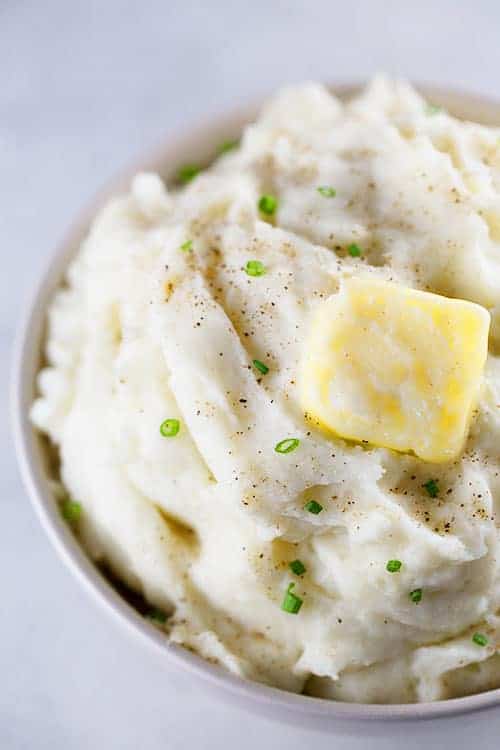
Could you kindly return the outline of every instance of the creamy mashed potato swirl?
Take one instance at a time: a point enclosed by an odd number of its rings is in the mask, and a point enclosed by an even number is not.
[[[368,702],[430,701],[500,686],[500,597],[498,507],[500,496],[500,325],[500,130],[462,122],[430,109],[409,85],[379,78],[354,100],[343,104],[318,84],[284,90],[264,110],[258,122],[245,130],[240,146],[224,155],[181,190],[170,191],[151,173],[136,176],[129,194],[113,199],[100,213],[49,310],[48,367],[41,372],[32,418],[60,450],[62,485],[83,508],[77,532],[89,554],[170,617],[163,626],[168,637],[241,676],[291,690],[341,700]],[[491,313],[489,352],[465,447],[458,459],[438,465],[384,448],[344,441],[305,418],[297,377],[316,309],[351,277],[373,278],[478,303]],[[289,583],[302,604],[296,615],[281,608]],[[275,196],[279,204],[269,215],[258,209],[261,195]],[[159,428],[166,419],[179,420],[179,434],[165,438]],[[286,438],[300,441],[295,450],[280,454],[274,447]],[[296,575],[289,564],[298,559],[306,571]],[[402,565],[391,574],[386,563],[396,560]],[[323,507],[320,513],[309,512],[310,500]]]

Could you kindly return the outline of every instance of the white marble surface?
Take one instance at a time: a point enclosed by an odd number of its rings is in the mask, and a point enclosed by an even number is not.
[[[361,78],[379,69],[413,78],[496,94],[500,61],[498,0],[455,1],[349,0],[168,2],[128,2],[116,0],[0,0],[0,357],[0,394],[5,398],[12,335],[26,295],[44,261],[76,211],[112,173],[169,132],[291,80]],[[452,723],[440,730],[429,727],[388,741],[353,737],[340,740],[284,726],[237,711],[206,695],[203,690],[133,640],[97,609],[58,561],[31,510],[17,475],[6,416],[0,420],[0,485],[2,504],[0,567],[3,593],[0,602],[0,749],[73,750],[240,747],[287,748],[391,748],[444,747],[444,730],[450,747],[497,748],[500,715],[474,718],[459,728]]]

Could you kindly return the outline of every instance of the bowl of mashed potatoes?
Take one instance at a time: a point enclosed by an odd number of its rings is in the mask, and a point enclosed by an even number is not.
[[[171,143],[122,178],[87,211],[53,259],[36,292],[20,338],[15,381],[16,436],[24,477],[41,519],[63,557],[100,602],[166,654],[241,701],[306,722],[445,716],[498,705],[500,681],[500,573],[498,568],[500,479],[500,132],[500,106],[482,99],[424,89],[425,98],[407,83],[379,77],[359,91],[308,84],[286,88],[263,105],[210,124]]]

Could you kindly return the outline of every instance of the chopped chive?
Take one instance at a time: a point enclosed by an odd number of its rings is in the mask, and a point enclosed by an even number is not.
[[[347,250],[348,252],[351,257],[361,257],[363,253],[362,249],[357,245],[357,244],[353,243],[348,246]]]
[[[295,450],[300,444],[300,440],[296,438],[287,438],[277,443],[275,447],[275,451],[279,453],[284,454],[289,453]]]
[[[412,602],[416,604],[420,603],[421,602],[423,593],[421,588],[418,588],[410,592],[409,596]]]
[[[201,169],[198,165],[191,164],[184,165],[178,170],[177,177],[180,182],[186,184],[192,180],[200,173]]]
[[[233,140],[229,140],[222,142],[218,148],[218,155],[222,155],[237,148],[240,142],[237,138]]]
[[[253,366],[260,372],[265,375],[269,372],[269,368],[262,362],[260,360],[254,359],[252,362]]]
[[[431,479],[422,485],[423,487],[431,498],[436,498],[439,493],[439,489],[438,480]]]
[[[329,186],[319,186],[317,189],[318,193],[325,197],[335,197],[336,195],[336,190],[333,188]]]
[[[247,275],[254,277],[259,277],[265,274],[266,269],[264,265],[261,261],[255,260],[251,260],[247,262],[245,269]]]
[[[70,499],[67,499],[62,502],[60,507],[61,513],[63,517],[68,523],[73,524],[77,522],[80,518],[82,512],[82,508],[81,504],[77,502]]]
[[[323,509],[323,507],[321,504],[314,500],[309,500],[304,506],[304,510],[316,515],[320,513]]]
[[[167,437],[172,437],[176,436],[179,432],[180,428],[180,424],[179,420],[175,419],[166,419],[160,426],[160,432],[162,436]]]
[[[402,562],[399,560],[389,560],[386,565],[386,570],[391,573],[394,573],[399,572],[402,566]]]
[[[149,611],[146,615],[147,619],[154,623],[164,625],[167,620],[167,615],[161,610],[157,608],[153,608],[153,609]]]
[[[267,215],[272,216],[277,209],[278,205],[278,201],[276,197],[272,195],[266,194],[267,195],[262,195],[258,202],[258,207],[260,212]]]
[[[291,562],[290,562],[289,566],[293,573],[299,576],[305,573],[306,572],[306,568],[302,562],[297,559]]]
[[[292,590],[296,583],[290,583],[287,589],[281,606],[282,610],[288,613],[293,614],[297,614],[302,607],[303,601],[300,597],[293,593]]]
[[[192,250],[192,246],[193,242],[191,239],[186,241],[180,246],[180,250],[184,252],[188,252]]]
[[[441,106],[429,103],[425,106],[425,110],[426,114],[430,116],[435,115],[443,111],[443,109]]]
[[[488,639],[484,634],[476,632],[472,637],[472,641],[477,645],[483,647],[487,645],[488,643]]]

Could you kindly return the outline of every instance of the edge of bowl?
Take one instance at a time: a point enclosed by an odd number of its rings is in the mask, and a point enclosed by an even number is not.
[[[276,718],[276,713],[303,726],[314,722],[316,730],[340,723],[366,722],[368,728],[374,721],[386,722],[451,718],[461,714],[494,708],[500,705],[500,689],[434,703],[390,704],[383,705],[346,703],[295,694],[237,677],[178,645],[169,642],[163,634],[150,624],[119,595],[92,562],[60,516],[44,471],[40,439],[29,420],[29,409],[36,389],[35,380],[39,367],[48,301],[64,277],[70,259],[77,251],[96,212],[110,196],[127,189],[131,178],[139,171],[155,170],[168,179],[174,167],[186,161],[209,160],[215,145],[227,138],[234,137],[254,118],[263,101],[257,101],[247,106],[203,123],[179,136],[171,136],[161,145],[113,179],[82,212],[51,256],[34,287],[15,340],[11,381],[11,408],[14,443],[23,482],[39,519],[58,554],[82,585],[107,612],[113,615],[132,634],[139,634],[143,641],[166,654],[176,666],[188,669],[245,708],[253,708]],[[489,124],[500,123],[500,101],[455,90],[417,84],[417,88],[427,97],[467,119],[475,119]],[[360,89],[360,83],[332,85],[332,90],[343,98]]]

